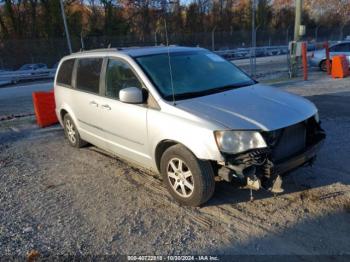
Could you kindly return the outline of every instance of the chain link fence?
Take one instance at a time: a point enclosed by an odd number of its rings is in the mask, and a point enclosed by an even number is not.
[[[69,53],[66,39],[66,37],[54,39],[37,39],[9,40],[0,42],[0,70],[16,70],[25,64],[42,63],[46,64],[50,68],[55,67],[60,59]],[[169,44],[183,45],[188,46],[200,46],[215,51],[219,54],[229,59],[233,60],[250,59],[253,52],[250,51],[251,43],[251,31],[242,31],[220,32],[214,30],[211,32],[188,34],[184,33],[180,34],[174,34],[168,33],[169,40]],[[99,48],[114,47],[147,46],[166,45],[165,32],[154,32],[141,38],[132,35],[122,36],[93,36],[71,37],[73,51],[76,52],[82,49],[86,50]],[[257,28],[256,36],[257,50],[254,52],[256,57],[274,57],[288,54],[288,43],[293,37],[293,32],[292,27],[281,30],[264,30]],[[309,45],[309,50],[315,49],[318,45],[316,43],[327,41],[338,41],[343,40],[350,35],[350,26],[345,27],[332,28],[320,27],[308,28],[304,40],[308,41]],[[267,63],[275,63],[280,72],[288,70],[288,61],[286,56],[279,59],[270,59],[264,58]],[[244,61],[237,61],[236,63],[249,73],[250,71],[251,63]],[[259,66],[258,60],[256,70],[257,75],[273,69],[271,67]]]

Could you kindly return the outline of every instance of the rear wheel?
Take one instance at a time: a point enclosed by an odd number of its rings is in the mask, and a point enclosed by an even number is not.
[[[68,140],[70,145],[74,147],[80,148],[86,145],[87,143],[83,140],[81,139],[78,131],[72,119],[69,115],[70,114],[66,114],[64,117],[64,126],[65,136],[66,136]]]
[[[321,71],[327,72],[327,60],[323,60],[320,64],[320,67]],[[332,62],[330,59],[330,68],[332,66]]]
[[[198,206],[204,203],[210,199],[214,193],[215,187],[214,173],[211,164],[207,161],[203,161],[196,158],[188,149],[181,145],[174,145],[166,150],[162,156],[160,167],[164,183],[171,195],[181,204],[189,206]]]

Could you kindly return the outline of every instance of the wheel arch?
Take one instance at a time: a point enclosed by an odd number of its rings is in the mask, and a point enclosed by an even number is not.
[[[59,120],[63,127],[64,122],[63,124],[64,117],[67,113],[71,117],[75,124],[78,129],[80,128],[78,120],[73,113],[73,112],[70,108],[69,106],[62,106],[58,111]]]
[[[162,156],[167,149],[175,145],[180,145],[184,147],[188,150],[195,156],[197,157],[195,153],[189,148],[182,143],[179,142],[174,140],[168,139],[164,139],[158,143],[155,149],[154,156],[155,157],[155,161],[158,172],[160,172],[160,163]]]
[[[66,109],[61,109],[60,112],[60,117],[63,122],[63,120],[65,115],[69,113],[68,112]]]
[[[326,63],[327,58],[322,59],[319,63],[319,65],[318,65],[321,70],[322,70],[322,65],[325,61]],[[330,65],[332,65],[332,58],[330,58],[329,61],[330,61]]]

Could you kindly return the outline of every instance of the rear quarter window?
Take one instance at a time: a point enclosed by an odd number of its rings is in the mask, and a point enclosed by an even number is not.
[[[75,59],[71,59],[64,61],[60,67],[57,76],[57,81],[56,79],[57,84],[65,85],[67,86],[71,86],[72,79],[72,75],[74,66]]]
[[[76,81],[76,88],[82,90],[87,91],[93,93],[99,93],[99,86],[101,71],[102,63],[103,59],[101,58],[83,58],[78,60],[77,72]]]

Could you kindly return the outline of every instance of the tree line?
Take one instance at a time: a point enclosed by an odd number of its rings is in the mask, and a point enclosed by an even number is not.
[[[244,30],[250,30],[252,15],[252,0],[194,0],[190,1],[168,0],[64,0],[64,7],[67,18],[70,34],[74,37],[87,36],[119,36],[132,35],[141,40],[148,35],[165,32],[163,27],[167,26],[167,30],[173,34],[191,34],[201,32],[210,32],[214,31],[229,32]],[[0,0],[0,39],[4,40],[11,39],[46,39],[64,37],[64,31],[59,0]],[[350,21],[350,0],[304,0],[303,22],[307,27],[326,26],[324,27],[344,26]],[[256,23],[262,30],[275,30],[292,28],[294,19],[294,0],[257,0],[256,15]]]

